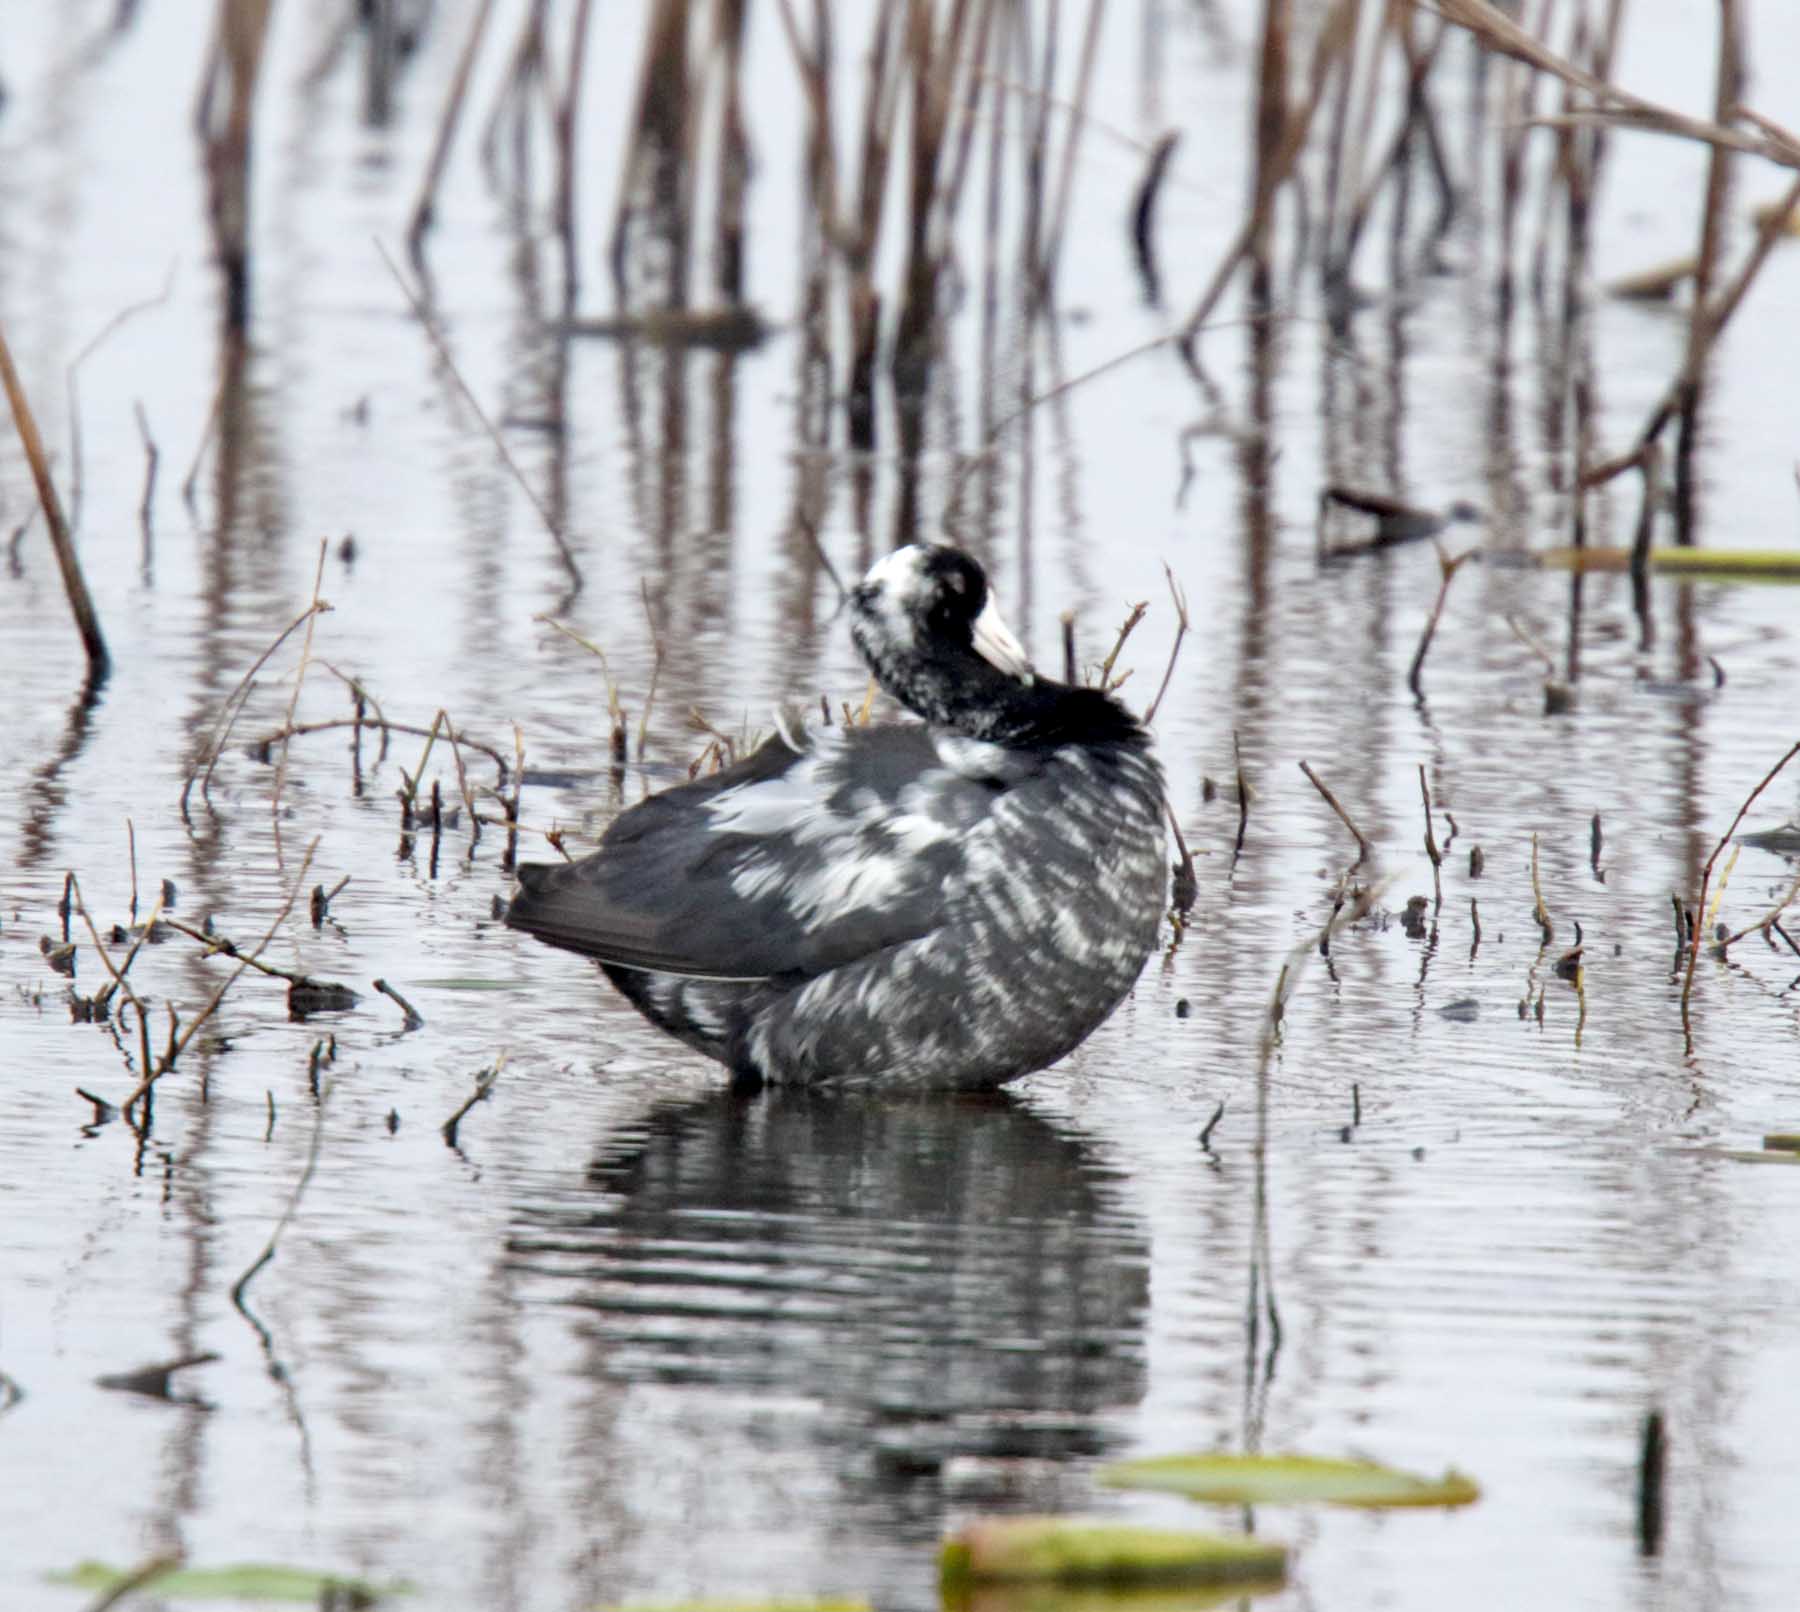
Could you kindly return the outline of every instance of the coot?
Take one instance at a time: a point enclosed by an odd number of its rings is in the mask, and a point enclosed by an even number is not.
[[[1058,1060],[1102,1024],[1130,989],[1157,939],[1166,882],[1163,781],[1144,726],[1108,694],[1039,677],[993,604],[982,569],[967,553],[945,546],[904,546],[877,563],[851,594],[852,636],[881,686],[924,723],[809,727],[783,714],[776,735],[738,764],[648,799],[618,816],[594,854],[574,864],[522,866],[506,922],[548,943],[595,958],[614,985],[653,1023],[730,1068],[738,1081],[925,1089],[993,1087]]]

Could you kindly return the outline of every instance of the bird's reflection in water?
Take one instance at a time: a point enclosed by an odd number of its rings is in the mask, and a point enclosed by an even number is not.
[[[510,1250],[513,1264],[598,1321],[583,1368],[611,1383],[671,1385],[696,1400],[711,1395],[707,1460],[729,1459],[734,1425],[744,1434],[743,1461],[767,1462],[772,1436],[815,1470],[815,1497],[850,1509],[876,1504],[888,1530],[935,1532],[943,1497],[940,1478],[1007,1488],[1006,1473],[1030,1473],[1030,1505],[1083,1493],[1065,1462],[1108,1449],[1110,1416],[1141,1397],[1149,1245],[1093,1145],[1007,1097],[891,1101],[772,1093],[661,1105],[604,1145],[580,1195],[519,1209]]]

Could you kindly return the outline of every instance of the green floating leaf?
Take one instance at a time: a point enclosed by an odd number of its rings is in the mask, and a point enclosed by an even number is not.
[[[1319,1502],[1366,1508],[1382,1507],[1461,1506],[1480,1498],[1477,1484],[1453,1470],[1436,1480],[1369,1463],[1297,1456],[1267,1456],[1215,1453],[1152,1458],[1112,1464],[1099,1470],[1098,1481],[1113,1487],[1177,1493],[1196,1500],[1240,1504],[1275,1504]]]
[[[197,1600],[227,1600],[317,1604],[324,1590],[333,1589],[364,1598],[371,1604],[383,1597],[410,1593],[411,1586],[400,1584],[379,1586],[351,1577],[269,1564],[241,1564],[212,1568],[175,1568],[148,1581],[144,1587],[161,1597]],[[49,1582],[97,1592],[112,1590],[132,1575],[91,1559],[78,1564],[74,1569],[45,1575]]]
[[[1800,553],[1790,550],[1726,550],[1695,548],[1654,548],[1648,555],[1649,570],[1717,581],[1732,580],[1792,581],[1800,578]],[[1538,551],[1531,558],[1543,569],[1609,573],[1628,571],[1632,552],[1623,549],[1592,546],[1580,549],[1556,548]]]
[[[1763,1148],[1769,1150],[1800,1153],[1800,1133],[1771,1133],[1763,1136]]]
[[[778,1598],[766,1600],[744,1599],[699,1600],[663,1603],[627,1603],[593,1608],[593,1612],[873,1612],[868,1602],[856,1599],[828,1598]]]
[[[1273,1576],[1219,1584],[1088,1585],[1037,1581],[995,1583],[989,1582],[945,1586],[941,1601],[942,1612],[1206,1612],[1210,1608],[1241,1605],[1248,1597],[1280,1592],[1286,1581]]]
[[[984,1583],[1032,1581],[1090,1585],[1278,1583],[1286,1573],[1285,1547],[1258,1539],[1141,1527],[1079,1517],[1023,1516],[975,1520],[948,1538],[939,1550],[940,1584],[947,1595]]]

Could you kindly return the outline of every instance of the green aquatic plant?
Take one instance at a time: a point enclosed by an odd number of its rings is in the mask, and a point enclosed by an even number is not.
[[[1434,1480],[1372,1463],[1301,1456],[1215,1453],[1157,1457],[1116,1463],[1100,1469],[1097,1481],[1112,1487],[1175,1493],[1200,1501],[1237,1504],[1325,1503],[1366,1508],[1461,1506],[1479,1499],[1479,1486],[1453,1469]]]

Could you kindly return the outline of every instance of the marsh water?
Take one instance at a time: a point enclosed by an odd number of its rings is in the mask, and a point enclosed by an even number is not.
[[[1108,1458],[1211,1448],[1354,1455],[1478,1480],[1482,1500],[1454,1514],[1260,1510],[1255,1528],[1294,1547],[1278,1608],[1789,1607],[1800,1564],[1800,1169],[1739,1157],[1800,1126],[1800,957],[1755,933],[1697,966],[1685,1028],[1673,916],[1743,799],[1800,734],[1800,595],[1784,584],[1656,578],[1640,611],[1628,580],[1520,563],[1569,539],[1570,395],[1580,389],[1598,456],[1625,450],[1683,358],[1681,308],[1605,298],[1600,285],[1691,250],[1707,168],[1700,146],[1613,135],[1581,304],[1496,296],[1491,196],[1474,195],[1430,263],[1390,250],[1377,217],[1348,321],[1327,320],[1310,275],[1283,282],[1269,318],[1229,300],[1202,346],[1206,386],[1164,349],[1011,412],[1178,322],[1244,216],[1256,8],[1135,2],[1105,13],[1054,310],[1025,330],[984,318],[971,247],[916,438],[884,406],[873,450],[851,452],[795,330],[803,106],[774,8],[753,8],[744,81],[755,148],[747,291],[774,328],[745,349],[559,335],[560,261],[541,198],[524,207],[475,154],[518,12],[495,24],[426,244],[430,299],[457,368],[518,464],[522,491],[390,275],[474,6],[438,6],[389,80],[353,7],[277,7],[257,105],[249,343],[223,338],[192,113],[214,7],[89,3],[9,13],[0,32],[0,319],[50,448],[116,668],[92,694],[17,439],[1,441],[0,654],[0,1597],[9,1607],[82,1605],[45,1576],[85,1560],[280,1563],[412,1584],[422,1606],[480,1608],[843,1595],[898,1609],[935,1606],[934,1542],[970,1515],[1061,1509],[1237,1529],[1245,1518],[1098,1488]],[[324,727],[258,750],[266,734],[350,717],[354,678],[390,723],[457,729],[528,766],[526,858],[559,826],[577,854],[622,806],[686,773],[711,739],[766,727],[775,700],[863,698],[836,587],[897,541],[949,533],[979,552],[1039,664],[1059,665],[1065,612],[1090,665],[1141,599],[1122,697],[1148,705],[1175,637],[1166,565],[1193,616],[1155,727],[1199,885],[1194,913],[1113,1020],[1065,1063],[982,1101],[727,1095],[719,1072],[643,1025],[588,965],[500,928],[505,831],[403,829],[397,795],[425,740]],[[1777,551],[1800,536],[1800,242],[1776,248],[1711,363],[1697,466],[1703,544]],[[350,986],[354,1007],[292,1020],[284,980],[245,974],[157,1087],[147,1128],[112,1113],[143,1073],[135,1021],[71,1022],[106,976],[78,916],[72,981],[43,952],[70,871],[101,931],[132,920],[157,898],[285,969]],[[641,44],[636,8],[598,8],[584,95],[583,313],[610,312],[602,253]],[[1321,559],[1319,494],[1332,481],[1481,515],[1441,539],[1484,554],[1456,573],[1416,698],[1406,677],[1441,578],[1430,542]],[[1678,0],[1626,27],[1617,76],[1684,111],[1710,108],[1714,6]],[[235,965],[175,933],[132,965],[160,1049],[171,1004],[189,1024]],[[1148,145],[1183,131],[1157,211],[1164,308],[1146,302],[1125,221]],[[1800,19],[1772,0],[1750,7],[1751,103],[1779,118]],[[1355,845],[1298,763],[1312,765],[1369,840],[1376,913],[1315,948]],[[1754,925],[1792,886],[1793,863],[1754,845],[1732,862],[1716,922]],[[182,791],[256,660],[315,596],[331,605],[257,670],[205,796]],[[1445,127],[1479,139],[1473,51],[1450,39],[1441,81]],[[1620,479],[1589,504],[1592,541],[1629,543],[1639,483]],[[1640,1450],[1653,1412],[1668,1438],[1660,1524],[1641,1521]],[[1727,250],[1783,176],[1739,162]],[[1777,829],[1797,808],[1798,768],[1759,797],[1745,830]],[[628,714],[629,762],[610,765],[608,673]],[[439,741],[422,775],[459,807],[456,762]],[[1322,517],[1337,545],[1370,535],[1341,508]],[[1291,984],[1274,1049],[1262,1044],[1283,967]],[[1419,772],[1444,860],[1435,900]],[[303,892],[349,879],[316,925]],[[578,591],[533,499],[567,535]],[[465,749],[472,791],[497,768]],[[145,517],[146,430],[159,462]]]

